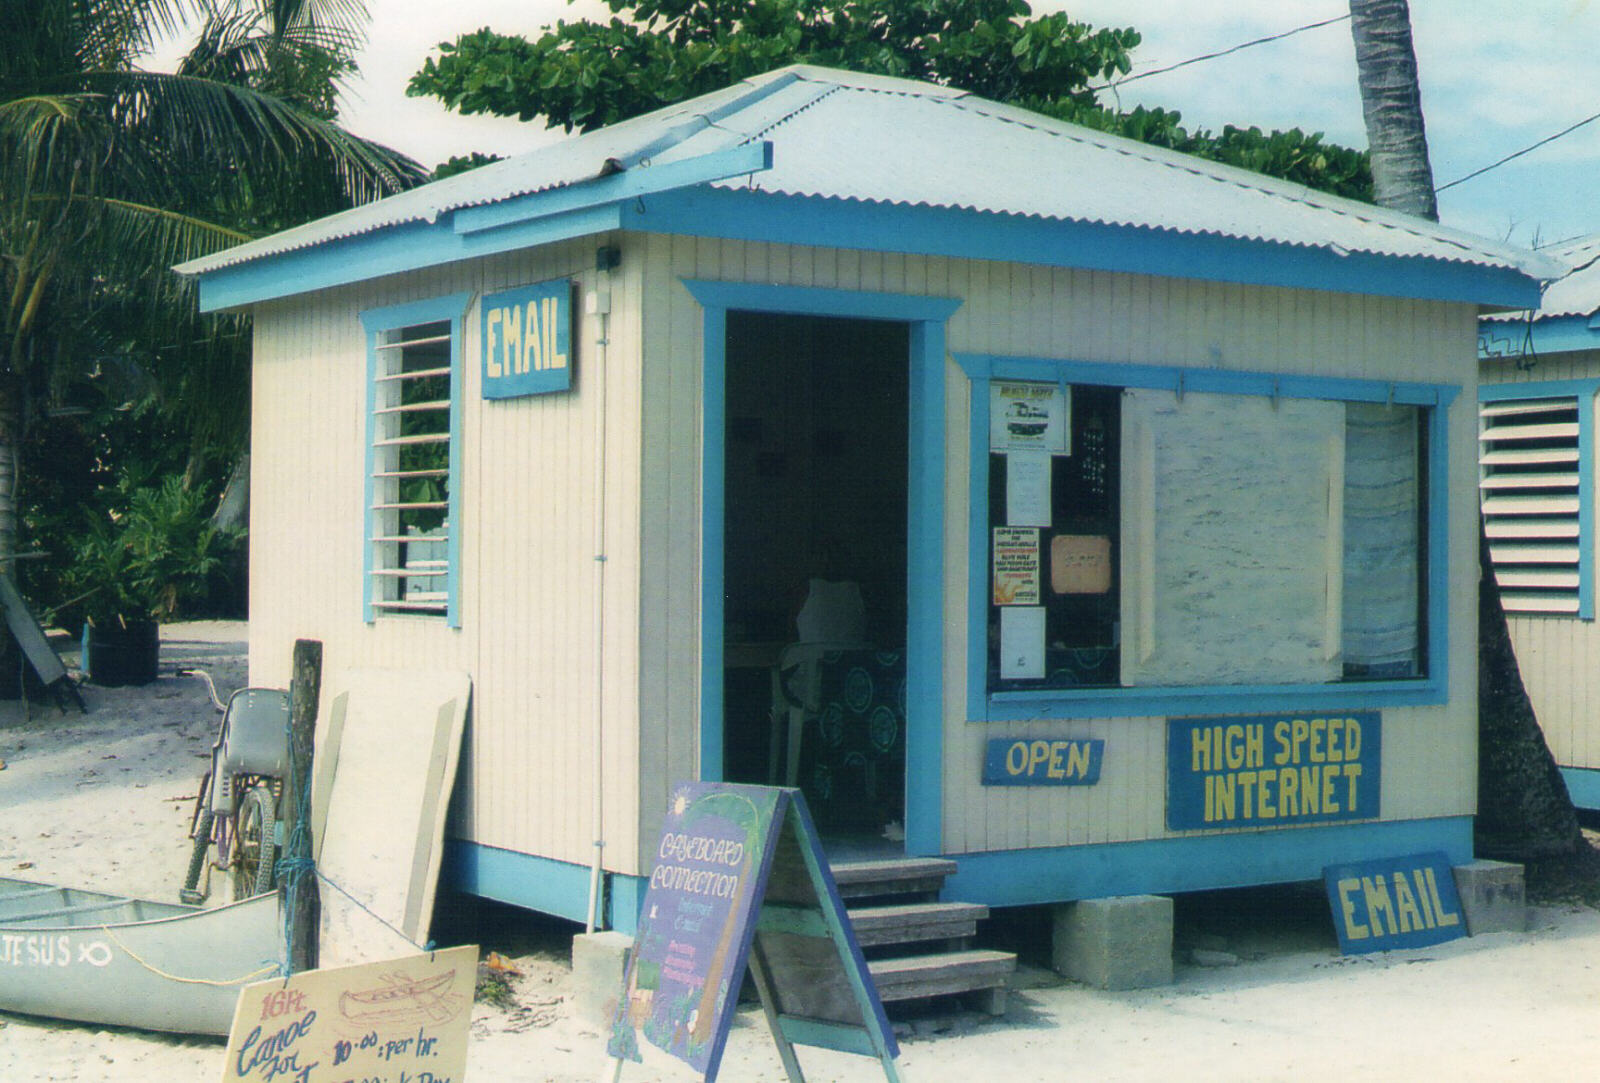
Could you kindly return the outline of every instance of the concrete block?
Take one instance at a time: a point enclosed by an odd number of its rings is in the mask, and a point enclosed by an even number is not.
[[[616,930],[574,935],[572,946],[573,1001],[576,1015],[584,1021],[600,1027],[607,1027],[613,1018],[621,991],[633,938]]]
[[[1060,905],[1054,910],[1052,964],[1055,970],[1067,977],[1110,991],[1167,985],[1173,982],[1173,903],[1169,897],[1140,895],[1094,899]]]
[[[1480,859],[1453,868],[1454,877],[1469,933],[1474,936],[1486,933],[1505,931],[1524,932],[1528,925],[1523,865]]]

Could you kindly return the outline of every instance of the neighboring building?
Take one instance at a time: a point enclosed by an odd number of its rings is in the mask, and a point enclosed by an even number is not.
[[[1327,864],[1433,850],[1470,861],[1476,778],[1476,327],[1480,311],[1536,304],[1542,258],[1425,222],[1095,132],[937,86],[796,67],[188,264],[207,310],[248,310],[255,326],[251,616],[251,680],[285,684],[293,638],[321,639],[327,667],[450,665],[475,682],[450,869],[459,887],[523,906],[581,919],[600,838],[614,926],[631,930],[671,784],[682,779],[799,780],[827,832],[956,860],[948,894],[999,906],[1311,879]],[[826,581],[850,643],[786,652],[811,579]],[[815,664],[792,714],[772,669]]]
[[[1537,308],[1485,316],[1480,323],[1481,497],[1491,554],[1522,676],[1547,742],[1578,808],[1600,809],[1600,630],[1595,624],[1595,416],[1600,363],[1600,235],[1544,250],[1568,271],[1548,286]]]

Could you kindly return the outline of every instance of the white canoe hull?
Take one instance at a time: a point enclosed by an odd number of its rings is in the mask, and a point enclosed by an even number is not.
[[[282,925],[275,894],[209,909],[0,878],[0,1011],[180,1033],[227,1035],[241,986],[276,974],[283,955]]]

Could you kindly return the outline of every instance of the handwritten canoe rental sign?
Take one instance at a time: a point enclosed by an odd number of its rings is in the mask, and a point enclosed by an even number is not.
[[[1465,936],[1467,931],[1448,856],[1440,851],[1326,867],[1323,874],[1342,953],[1351,954],[1431,945]]]
[[[1378,711],[1168,719],[1168,759],[1167,826],[1175,831],[1225,827],[1269,827],[1290,824],[1369,819],[1380,815],[1381,719]]]
[[[561,279],[488,295],[482,301],[482,396],[487,399],[503,399],[569,390],[572,376],[571,329],[573,314],[571,282]]]
[[[305,971],[291,977],[252,984],[241,990],[228,1040],[222,1083],[458,1083],[464,1078],[478,953],[474,945],[353,966]]]
[[[710,1081],[716,1078],[746,968],[751,973],[789,1079],[803,1079],[793,1045],[807,1044],[876,1057],[889,1080],[898,1083],[896,1043],[829,870],[803,797],[794,789],[703,782],[675,787],[659,841],[608,1045],[611,1057],[642,1061],[641,1038],[688,1064]]]
[[[1099,781],[1105,741],[1098,739],[1050,739],[1017,737],[988,739],[982,781],[987,786],[1093,785]]]

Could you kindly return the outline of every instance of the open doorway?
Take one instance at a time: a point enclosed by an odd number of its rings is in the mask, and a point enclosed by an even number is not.
[[[822,831],[835,836],[891,834],[904,821],[910,328],[904,322],[729,311],[726,323],[725,378],[723,776],[728,780],[800,785]]]

